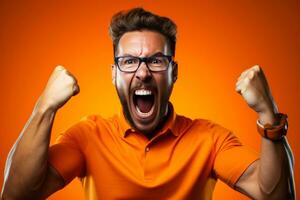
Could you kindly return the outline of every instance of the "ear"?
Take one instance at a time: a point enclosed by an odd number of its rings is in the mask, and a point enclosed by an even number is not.
[[[116,66],[113,64],[111,65],[112,69],[112,81],[113,85],[115,85],[116,73]]]
[[[173,85],[175,83],[178,77],[178,63],[174,61],[172,66],[173,68],[172,74],[173,78]]]

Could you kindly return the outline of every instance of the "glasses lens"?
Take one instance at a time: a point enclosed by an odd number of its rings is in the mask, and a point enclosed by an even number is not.
[[[118,57],[116,61],[121,71],[128,72],[135,72],[138,68],[140,64],[140,62],[146,62],[146,63],[148,67],[151,71],[157,71],[155,72],[163,71],[167,69],[170,63],[171,58],[168,56],[157,56],[142,58],[130,56],[126,56],[124,57]]]
[[[149,68],[151,69],[149,70],[156,71],[162,71],[166,70],[169,64],[169,60],[168,57],[162,56],[154,56],[156,57],[151,57],[149,58],[147,63]]]
[[[139,59],[135,57],[131,57],[130,56],[126,57],[122,57],[118,58],[118,65],[122,71],[130,72],[134,71],[138,68],[139,64]]]

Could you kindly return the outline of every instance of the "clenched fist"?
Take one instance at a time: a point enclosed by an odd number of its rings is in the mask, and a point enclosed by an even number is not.
[[[260,114],[263,113],[276,113],[277,111],[277,107],[273,98],[265,76],[262,69],[257,65],[254,66],[244,71],[240,76],[236,84],[236,90],[244,99],[247,103],[249,107],[250,107],[255,111]]]
[[[61,107],[73,96],[79,93],[79,86],[78,86],[76,78],[62,66],[57,66],[52,73],[44,90],[42,94],[39,99],[37,106],[40,108],[45,109],[51,109],[55,111]]]

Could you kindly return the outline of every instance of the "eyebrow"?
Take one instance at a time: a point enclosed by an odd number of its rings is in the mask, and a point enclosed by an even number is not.
[[[157,52],[149,56],[145,56],[148,57],[159,56],[163,56],[165,55],[161,52]],[[139,56],[135,56],[131,54],[127,53],[126,54],[118,56],[116,57],[124,57],[129,56],[133,57],[137,57]]]

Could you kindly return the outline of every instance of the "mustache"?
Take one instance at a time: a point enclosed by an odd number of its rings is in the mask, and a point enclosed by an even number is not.
[[[157,85],[153,83],[149,83],[137,82],[139,83],[134,83],[136,84],[132,85],[131,89],[132,88],[131,90],[140,89],[151,89],[153,90],[157,88]]]

